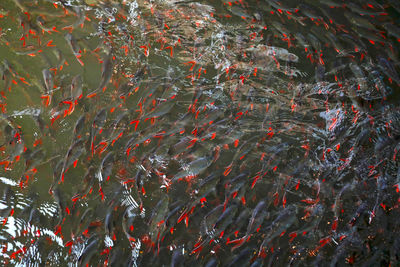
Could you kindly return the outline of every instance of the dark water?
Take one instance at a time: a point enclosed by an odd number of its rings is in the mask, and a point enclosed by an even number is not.
[[[330,1],[197,1],[1,0],[0,5],[1,114],[0,131],[0,259],[1,265],[38,266],[149,266],[310,266],[398,266],[400,259],[399,159],[397,154],[400,147],[399,78],[400,4],[396,1]]]

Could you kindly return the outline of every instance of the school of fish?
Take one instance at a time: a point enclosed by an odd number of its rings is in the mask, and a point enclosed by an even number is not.
[[[0,265],[5,266],[218,266],[399,266],[400,258],[400,131],[400,2],[393,0],[239,0],[233,1],[139,0],[1,0],[0,8]]]

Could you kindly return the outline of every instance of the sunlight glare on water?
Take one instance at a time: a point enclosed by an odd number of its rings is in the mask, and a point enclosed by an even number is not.
[[[345,1],[341,0],[302,1],[252,0],[222,1],[136,0],[2,0],[0,7],[0,264],[7,266],[148,266],[293,266],[335,266],[339,265],[394,266],[400,261],[399,212],[400,168],[397,154],[400,148],[399,78],[400,4],[390,0]]]

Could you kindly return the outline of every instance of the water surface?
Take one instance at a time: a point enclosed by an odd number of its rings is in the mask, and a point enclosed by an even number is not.
[[[90,265],[131,266],[163,265],[180,266],[265,266],[352,265],[395,266],[399,260],[399,193],[400,171],[397,153],[400,148],[399,77],[400,5],[395,1],[274,1],[191,1],[5,0],[0,3],[1,116],[0,129],[0,262],[5,265],[36,266]]]

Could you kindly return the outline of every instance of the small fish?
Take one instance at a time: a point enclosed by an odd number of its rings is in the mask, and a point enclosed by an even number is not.
[[[299,11],[303,13],[306,16],[311,19],[315,19],[320,20],[323,18],[318,15],[319,13],[319,11],[315,9],[311,6],[304,4],[300,3],[298,6]]]
[[[224,210],[224,211],[217,220],[214,225],[213,228],[214,229],[220,233],[226,230],[227,227],[231,224],[233,219],[236,215],[236,213],[238,209],[238,205],[235,203],[231,205]]]
[[[335,16],[334,17],[332,13],[331,13],[329,9],[321,8],[319,9],[321,13],[326,17],[322,19],[330,26],[333,25],[337,25],[341,23],[338,23]],[[329,25],[328,23],[329,21]]]
[[[399,86],[400,84],[400,78],[393,64],[388,60],[382,57],[379,57],[378,64],[378,65],[386,75],[387,76],[392,80],[396,82]]]
[[[209,212],[205,215],[201,223],[200,229],[201,233],[205,236],[211,236],[212,239],[213,235],[213,227],[220,216],[220,215],[223,211],[224,207],[224,205],[222,204],[215,207]]]
[[[39,15],[39,16],[36,17],[36,22],[39,27],[40,28],[41,28],[43,32],[47,32],[51,34],[52,30],[53,32],[53,27],[46,26],[46,22],[43,17]]]
[[[84,175],[82,188],[79,191],[78,195],[83,196],[87,195],[92,190],[94,185],[95,185],[95,179],[96,169],[92,164],[86,171]]]
[[[88,144],[90,145],[89,150],[90,151],[94,152],[94,141],[96,137],[96,136],[102,129],[106,121],[107,115],[107,113],[106,108],[104,108],[99,111],[96,114],[93,120],[92,127],[90,132],[90,136]]]
[[[303,48],[307,48],[311,47],[311,43],[310,45],[307,39],[306,39],[304,35],[299,32],[295,32],[297,33],[294,33],[294,36],[297,41],[301,46]]]
[[[305,209],[306,210],[306,215],[301,219],[304,219],[306,223],[305,223],[303,228],[300,229],[296,232],[302,233],[306,233],[314,231],[320,224],[324,214],[325,210],[325,209],[322,204],[317,204]],[[336,230],[337,224],[337,222],[333,221],[332,226],[332,230]],[[333,219],[336,220],[336,218]]]
[[[297,223],[297,219],[296,217],[298,210],[297,211],[297,206],[293,205],[289,205],[284,209],[280,212],[276,219],[264,230],[262,230],[267,232],[267,233],[260,247],[260,251],[275,238],[279,236],[282,232],[286,231],[295,223]]]
[[[266,217],[268,216],[268,212],[266,210],[266,202],[264,201],[260,201],[254,209],[250,218],[248,226],[246,232],[246,237],[247,237],[253,233],[263,222]]]
[[[108,264],[111,266],[122,266],[126,264],[125,256],[122,251],[123,250],[117,249],[112,249],[109,256],[108,260]]]
[[[25,147],[23,142],[21,141],[16,143],[12,146],[13,148],[13,149],[11,153],[10,154],[10,158],[12,161],[17,160],[16,158],[20,156],[24,151],[24,147]]]
[[[357,32],[359,37],[367,39],[371,44],[375,44],[373,43],[378,42],[386,43],[385,39],[380,35],[378,31],[370,29],[368,29],[355,25],[354,25],[351,27],[354,32]]]
[[[84,64],[82,60],[81,59],[82,55],[82,51],[75,38],[71,33],[68,33],[64,36],[72,51],[72,52],[79,64],[83,66]]]
[[[155,107],[155,109],[149,113],[143,116],[146,118],[157,118],[162,116],[170,112],[172,108],[176,105],[174,104],[176,103],[167,101]]]
[[[318,52],[321,51],[321,43],[318,37],[312,34],[313,33],[308,33],[307,36],[308,40],[310,41],[312,46],[315,49],[313,50]]]
[[[334,205],[333,203],[333,208],[335,218],[339,218],[339,212],[341,204],[341,198],[344,192],[347,190],[351,189],[354,186],[350,184],[345,184],[347,185],[342,186],[342,188],[338,194],[336,195]]]
[[[177,221],[180,216],[179,211],[182,211],[184,207],[184,202],[180,200],[170,204],[170,209],[168,213],[165,217],[165,226],[171,229],[174,227],[177,222]]]
[[[360,86],[359,90],[365,90],[367,86],[366,81],[367,81],[367,77],[366,77],[364,72],[357,64],[351,63],[350,62],[349,66],[351,70],[356,78],[358,83]]]
[[[144,65],[135,72],[134,77],[130,78],[130,83],[135,86],[138,86],[140,82],[143,78],[144,74],[146,73],[146,69],[149,67],[146,65]]]
[[[337,53],[343,53],[344,51],[345,50],[340,41],[334,34],[330,32],[327,32],[324,34],[327,39],[328,40],[330,45],[334,48]]]
[[[106,236],[111,237],[111,236],[113,232],[113,210],[109,208],[106,214],[104,223]]]
[[[36,150],[28,154],[25,153],[26,165],[26,171],[30,169],[32,169],[40,165],[44,164],[43,159],[45,158],[45,154],[44,150],[40,148],[41,149],[36,149]]]
[[[290,31],[283,25],[277,21],[275,20],[274,19],[271,23],[274,28],[280,33],[285,36],[290,36]]]
[[[177,180],[186,178],[190,177],[194,177],[200,174],[205,170],[212,164],[212,160],[208,157],[203,157],[189,163],[187,167],[186,167],[181,171],[176,174],[171,180],[173,182],[177,181]]]
[[[41,214],[37,208],[33,208],[29,207],[29,208],[31,211],[29,215],[29,220],[28,218],[27,222],[32,225],[36,224],[40,224],[41,222]]]
[[[238,233],[242,231],[244,227],[248,225],[248,221],[250,216],[250,209],[246,207],[246,208],[242,210],[233,222],[230,228],[231,230],[236,231],[232,234],[236,237]],[[246,239],[245,237],[244,239]],[[236,232],[237,231],[239,232]]]
[[[168,213],[169,203],[169,197],[165,194],[164,194],[155,206],[152,213],[149,224],[149,230],[150,236],[152,240],[157,240],[157,235],[165,230],[165,220]]]
[[[81,115],[76,122],[74,128],[74,130],[73,130],[75,138],[78,138],[76,137],[81,136],[85,125],[86,116],[85,115]]]
[[[198,196],[198,200],[204,199],[205,198],[211,193],[216,191],[216,186],[219,182],[221,180],[217,179],[219,178],[214,172],[207,177],[201,181],[198,185],[198,190],[197,194]]]
[[[90,260],[94,255],[97,251],[99,243],[99,240],[97,236],[92,236],[87,242],[87,243],[84,249],[78,259],[79,265],[82,266],[86,266],[88,263],[89,265]]]
[[[135,219],[139,214],[140,212],[137,211],[137,207],[136,209],[132,206],[128,206],[125,210],[125,211],[122,217],[122,229],[126,236],[128,240],[132,240],[133,236],[129,233],[133,232],[130,230],[133,228],[129,227],[135,225],[133,224]]]
[[[341,1],[327,0],[319,0],[320,3],[329,7],[331,7],[338,8],[343,7],[343,3]]]
[[[354,226],[357,222],[361,215],[368,209],[368,205],[364,202],[362,202],[357,209],[355,214],[349,222],[348,224],[352,226]]]
[[[115,158],[114,153],[113,151],[110,151],[103,159],[100,165],[97,173],[96,176],[100,183],[104,180],[104,177],[107,180],[109,180],[112,170],[114,163]]]
[[[266,2],[277,10],[281,10],[285,11],[294,12],[296,8],[288,7],[286,2],[282,1],[274,0],[267,0]]]
[[[77,17],[76,21],[71,25],[72,29],[75,29],[79,27],[83,27],[86,18],[85,13],[85,9],[82,7],[76,6],[74,5],[70,8],[72,8]]]
[[[229,6],[229,11],[233,14],[239,17],[244,18],[248,18],[252,17],[247,13],[247,11],[242,8],[241,8],[238,6]]]
[[[169,147],[168,153],[169,155],[174,156],[181,153],[185,151],[189,145],[191,140],[192,140],[190,137],[184,136],[185,137],[181,138],[179,142]]]
[[[247,228],[246,233],[243,237],[239,238],[240,239],[233,240],[229,243],[235,244],[235,246],[231,249],[234,250],[242,246],[246,240],[248,240],[253,233],[260,227],[264,220],[268,215],[268,213],[266,209],[266,202],[262,199],[257,205],[252,212]]]
[[[266,49],[268,57],[269,56],[274,56],[278,59],[288,62],[298,62],[299,57],[292,53],[289,53],[287,49],[276,47],[271,46],[267,46]]]
[[[84,153],[84,147],[83,145],[85,141],[84,139],[79,139],[74,142],[71,145],[68,150],[66,155],[63,160],[63,163],[60,175],[59,181],[64,181],[64,173],[72,164],[76,164],[75,162],[78,160],[82,153]]]
[[[53,197],[57,205],[58,211],[58,215],[59,219],[57,225],[61,225],[65,217],[65,208],[67,207],[64,196],[63,192],[61,192],[57,185],[55,188],[51,188],[52,194]]]
[[[344,14],[345,17],[353,24],[368,30],[376,31],[376,29],[370,22],[367,18],[350,12],[345,11]]]
[[[73,101],[77,100],[78,99],[82,96],[82,78],[80,74],[77,75],[73,77],[71,84],[71,97]]]
[[[43,80],[45,85],[45,94],[47,95],[51,92],[52,92],[54,85],[54,81],[53,76],[50,72],[49,69],[44,69],[42,72],[43,76]]]
[[[121,98],[125,98],[129,96],[132,92],[133,85],[132,87],[131,83],[126,82],[126,83],[121,84],[118,88],[117,91],[118,89],[119,97]]]
[[[62,69],[63,66],[66,62],[65,58],[61,50],[56,47],[52,50],[52,51],[55,56],[57,60],[57,67],[58,69]]]
[[[11,211],[12,211],[12,206],[10,205],[5,205],[4,203],[0,203],[2,204],[2,209],[0,209],[0,216],[3,218],[5,218],[9,216]],[[4,207],[5,206],[7,207]]]
[[[93,208],[90,207],[86,209],[85,210],[80,218],[79,223],[82,226],[84,226],[80,228],[83,229],[87,228],[87,226],[92,219],[94,215],[94,211]]]
[[[315,79],[317,83],[319,83],[325,80],[325,69],[324,65],[320,64],[317,64],[315,68]]]
[[[127,129],[127,127],[129,119],[129,113],[127,112],[121,112],[117,117],[110,125],[108,128],[111,129],[111,133],[109,134],[110,138],[111,139],[115,140],[121,132]]]
[[[110,80],[112,76],[113,68],[113,52],[111,49],[105,56],[103,59],[103,61],[101,71],[101,81],[97,89],[87,95],[91,95],[95,92],[104,91]]]
[[[352,11],[356,14],[360,15],[364,16],[362,15],[378,16],[379,14],[379,13],[375,11],[371,11],[367,9],[362,8],[363,5],[360,5],[353,2],[350,2],[346,3],[346,6]]]
[[[386,23],[384,24],[383,25],[384,29],[385,28],[389,35],[390,35],[398,39],[400,39],[400,28],[395,25],[391,23]]]

